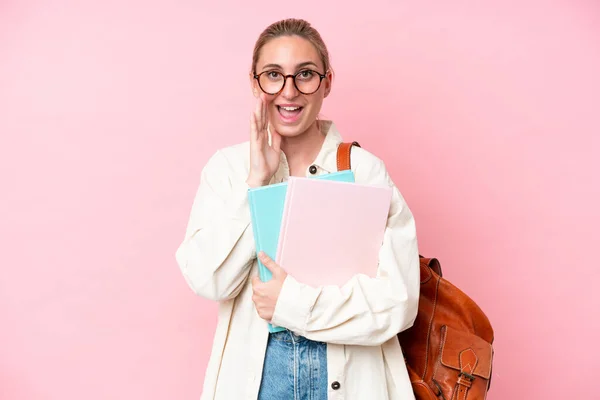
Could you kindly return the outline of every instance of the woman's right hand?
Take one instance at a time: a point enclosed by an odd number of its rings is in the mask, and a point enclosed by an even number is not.
[[[280,161],[280,152],[281,136],[271,128],[271,144],[269,144],[267,108],[265,96],[261,94],[255,110],[251,115],[250,128],[251,132],[250,139],[250,171],[246,182],[251,187],[255,187],[267,185],[272,177],[278,169]]]

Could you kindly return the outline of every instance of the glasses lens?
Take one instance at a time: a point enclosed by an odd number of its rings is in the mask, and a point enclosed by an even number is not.
[[[278,93],[282,88],[284,84],[284,79],[283,75],[278,72],[274,71],[269,71],[271,72],[266,72],[260,75],[259,82],[261,89],[267,93],[272,94]]]
[[[319,88],[321,80],[319,76],[316,72],[309,70],[303,70],[298,73],[295,77],[295,81],[296,85],[300,92],[307,94],[311,94],[317,91]]]

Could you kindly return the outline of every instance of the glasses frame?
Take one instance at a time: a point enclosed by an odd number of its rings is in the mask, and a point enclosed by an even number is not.
[[[277,71],[270,70],[264,71],[259,74],[254,73],[253,76],[256,80],[260,89],[265,93],[269,95],[277,95],[281,93],[284,89],[286,84],[287,84],[288,78],[292,78],[293,83],[295,88],[302,94],[306,95],[310,95],[315,93],[319,90],[323,80],[327,76],[327,72],[324,74],[322,74],[317,71],[310,69],[305,68],[294,74],[289,74],[285,75]],[[263,89],[260,83],[260,78],[264,73],[277,72],[284,76],[284,82],[281,88],[278,92],[274,93],[269,93]],[[301,73],[305,72],[308,71],[312,72],[318,75],[320,79],[319,84],[316,89],[312,92],[308,93],[304,92],[299,89],[295,79]]]

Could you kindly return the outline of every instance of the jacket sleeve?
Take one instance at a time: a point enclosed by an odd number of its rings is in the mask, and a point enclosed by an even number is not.
[[[252,262],[256,258],[247,197],[248,185],[238,177],[234,176],[226,158],[221,152],[217,152],[210,159],[202,171],[199,185],[193,203],[184,239],[176,251],[176,260],[183,275],[190,288],[197,294],[208,299],[219,301],[231,299],[238,295],[247,280]]]
[[[378,270],[375,278],[357,274],[341,287],[335,286],[312,287],[297,281],[289,274],[285,280],[277,302],[272,322],[276,325],[285,327],[309,339],[328,343],[352,345],[380,345],[393,337],[398,333],[412,326],[417,315],[420,283],[419,257],[414,219],[412,214],[399,191],[393,184],[381,162],[375,173],[393,187],[393,196],[382,246],[380,250]]]

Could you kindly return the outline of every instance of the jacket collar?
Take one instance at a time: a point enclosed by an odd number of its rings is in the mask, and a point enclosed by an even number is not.
[[[341,135],[332,121],[325,120],[320,122],[322,132],[325,136],[325,139],[321,149],[313,163],[314,165],[328,173],[337,171],[337,149],[339,145],[343,140]]]
[[[337,150],[338,146],[343,140],[333,121],[327,120],[319,120],[320,129],[322,134],[325,135],[325,139],[320,150],[312,164],[318,168],[317,175],[334,172],[337,171]],[[279,169],[274,176],[271,182],[276,183],[286,181],[289,177],[289,167],[285,154],[281,152]]]

